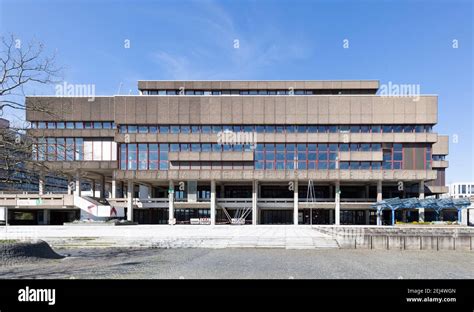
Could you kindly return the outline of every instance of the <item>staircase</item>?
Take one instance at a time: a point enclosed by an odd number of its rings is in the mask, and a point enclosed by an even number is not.
[[[95,198],[87,196],[81,197],[74,194],[74,205],[81,210],[81,220],[102,221],[106,220],[106,219],[110,218],[111,212],[111,207],[105,199],[100,201]]]

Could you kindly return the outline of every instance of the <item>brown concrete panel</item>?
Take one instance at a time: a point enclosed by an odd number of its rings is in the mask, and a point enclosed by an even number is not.
[[[274,97],[264,97],[264,123],[267,124],[275,124],[275,118],[276,114],[275,109],[275,101]]]
[[[242,124],[243,120],[243,109],[242,98],[240,97],[232,97],[231,106],[232,111],[231,112],[231,118],[232,124]]]
[[[448,155],[449,153],[449,136],[442,135],[438,135],[438,139],[436,143],[433,144],[432,153],[434,155]]]
[[[156,123],[156,122],[158,119],[158,109],[156,101],[152,98],[147,98],[146,105],[146,123],[151,124]]]

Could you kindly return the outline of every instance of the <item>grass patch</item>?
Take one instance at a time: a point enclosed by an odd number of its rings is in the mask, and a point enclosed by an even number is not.
[[[0,244],[4,244],[15,243],[19,242],[19,240],[13,239],[0,239]]]

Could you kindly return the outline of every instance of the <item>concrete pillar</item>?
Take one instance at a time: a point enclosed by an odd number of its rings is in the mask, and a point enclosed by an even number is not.
[[[381,201],[382,199],[382,181],[377,181],[377,202]],[[380,211],[380,215],[377,210],[377,225],[382,225],[382,211]]]
[[[419,186],[419,199],[423,199],[425,198],[424,187],[424,181],[420,181]]]
[[[294,200],[293,211],[294,225],[298,225],[298,210],[299,206],[298,187],[298,180],[295,180],[294,183]]]
[[[96,189],[96,185],[95,180],[92,179],[90,182],[91,182],[91,185],[92,197],[95,197]]]
[[[461,213],[460,218],[461,216],[461,220],[458,219],[458,222],[463,225],[466,226],[470,225],[469,222],[469,214],[470,210],[474,212],[474,209],[470,209],[466,208],[467,209],[461,209]]]
[[[134,184],[132,180],[129,180],[127,186],[127,220],[129,221],[133,221],[133,200],[134,188]]]
[[[106,198],[106,193],[105,195],[106,189],[106,183],[105,176],[103,176],[102,175],[101,180],[100,184],[101,182],[100,194],[100,198],[102,199]]]
[[[366,210],[365,213],[365,224],[368,225],[370,224],[370,210]]]
[[[419,199],[423,199],[425,198],[424,189],[424,181],[420,181],[419,186]],[[418,209],[419,215],[419,222],[424,222],[425,220],[425,210],[424,208],[420,208]]]
[[[169,196],[169,223],[170,225],[174,225],[175,224],[174,213],[174,185],[173,181],[169,181],[168,198]]]
[[[76,171],[75,180],[75,195],[80,196],[81,196],[81,173],[78,169],[78,171]]]
[[[377,201],[381,201],[382,199],[382,181],[377,181]]]
[[[335,225],[340,225],[340,183],[341,182],[337,181],[335,187]]]
[[[116,181],[114,178],[111,183],[111,198],[116,198],[117,194],[117,188]]]
[[[418,221],[420,222],[424,222],[425,218],[425,209],[423,208],[418,208],[419,217]]]
[[[257,216],[257,211],[258,189],[258,181],[256,180],[252,182],[252,225],[256,225],[258,224],[257,220],[258,214]]]
[[[50,224],[50,211],[45,209],[44,211],[43,209],[43,224],[46,225]]]
[[[214,180],[212,180],[211,183],[211,190],[210,205],[210,209],[211,225],[215,225],[216,215],[216,184]]]
[[[71,176],[68,176],[67,194],[70,195],[74,194],[73,193],[73,186],[72,184],[73,180]]]
[[[45,178],[44,174],[40,174],[38,180],[38,194],[40,195],[44,195],[45,185]]]

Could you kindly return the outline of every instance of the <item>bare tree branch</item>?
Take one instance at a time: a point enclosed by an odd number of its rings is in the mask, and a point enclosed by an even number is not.
[[[51,116],[55,115],[51,103],[47,100],[41,100],[29,99],[27,108],[25,90],[31,92],[34,88],[59,83],[61,69],[55,65],[55,55],[49,56],[45,54],[44,45],[34,40],[24,44],[12,35],[0,37],[0,116],[2,116],[6,109],[33,112],[41,112]],[[0,127],[0,182],[6,182],[15,190],[15,183],[24,183],[35,176],[46,173],[57,176],[61,176],[60,171],[54,171],[47,167],[47,161],[38,161],[32,157],[34,149],[44,149],[45,160],[49,160],[47,144],[41,144],[47,140],[30,134],[28,122],[22,126]],[[63,146],[64,150],[71,147]]]

